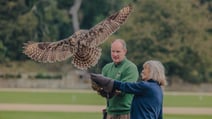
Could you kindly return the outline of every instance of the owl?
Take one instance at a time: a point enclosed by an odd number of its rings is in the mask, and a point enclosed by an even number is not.
[[[122,24],[124,24],[127,19],[132,11],[132,5],[127,5],[117,12],[115,13],[103,20],[99,23],[95,25],[91,28],[87,30],[80,30],[74,33],[70,36],[64,39],[54,42],[34,42],[30,41],[26,43],[24,43],[23,49],[23,53],[32,59],[39,62],[47,63],[51,63],[63,61],[69,59],[67,58],[72,58],[72,64],[77,68],[82,70],[86,70],[91,67],[96,65],[101,55],[101,49],[99,45],[103,43],[107,38],[119,29]]]

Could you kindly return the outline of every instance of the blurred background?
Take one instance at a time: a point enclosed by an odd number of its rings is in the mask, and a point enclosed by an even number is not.
[[[126,23],[101,46],[103,50],[101,58],[96,66],[88,70],[98,73],[100,73],[103,66],[107,63],[111,61],[110,54],[110,42],[116,38],[123,38],[127,43],[128,52],[127,57],[136,64],[140,72],[142,69],[142,65],[146,60],[155,59],[159,60],[165,65],[167,78],[168,76],[169,86],[173,86],[178,83],[187,85],[192,84],[197,85],[199,90],[205,91],[212,87],[207,85],[212,83],[212,13],[212,0],[159,0],[112,0],[108,1],[96,0],[39,0],[0,0],[0,46],[0,87],[40,87],[33,85],[28,86],[31,80],[44,79],[66,80],[70,83],[63,83],[67,85],[73,83],[73,80],[86,80],[86,71],[79,71],[73,67],[70,60],[52,64],[46,64],[34,62],[22,53],[23,48],[23,43],[30,41],[40,42],[49,41],[57,41],[70,36],[76,31],[80,29],[88,29],[129,3],[133,4],[134,10]],[[73,88],[70,86],[64,86],[61,84],[55,88]],[[177,91],[188,86],[181,86],[181,88],[175,87]],[[18,81],[25,79],[19,86]],[[42,82],[40,85],[46,86]],[[8,85],[6,82],[10,82]]]
[[[212,93],[212,0],[0,0],[0,89],[15,89],[19,88],[34,89],[80,89],[91,90],[87,71],[78,70],[71,64],[71,60],[50,64],[39,63],[31,60],[22,53],[23,48],[23,43],[30,41],[40,42],[49,41],[58,41],[70,36],[76,31],[80,29],[89,29],[96,24],[129,3],[133,5],[134,9],[126,23],[103,44],[101,45],[102,51],[102,55],[97,65],[88,70],[93,72],[100,73],[102,68],[106,63],[111,62],[110,53],[110,43],[116,38],[121,38],[126,41],[128,50],[127,57],[136,64],[140,72],[142,69],[142,65],[145,61],[153,59],[159,60],[165,65],[168,85],[165,89],[166,91],[189,92],[203,92]],[[11,103],[6,101],[10,99],[5,98],[5,101],[1,101],[2,97],[9,97],[2,90],[0,94],[3,94],[0,98],[1,103]],[[198,95],[198,100],[203,100],[204,98]],[[206,105],[212,105],[208,101]],[[0,112],[0,119],[2,114],[7,114]],[[69,99],[75,100],[75,98],[71,97]],[[3,118],[10,119],[8,116]]]

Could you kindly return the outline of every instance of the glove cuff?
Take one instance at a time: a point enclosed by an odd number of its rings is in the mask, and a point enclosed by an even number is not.
[[[119,81],[114,80],[114,85],[112,86],[116,89],[120,90],[121,84],[121,82]]]

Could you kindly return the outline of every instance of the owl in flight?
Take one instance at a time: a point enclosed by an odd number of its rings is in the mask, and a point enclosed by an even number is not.
[[[29,41],[28,43],[24,43],[23,49],[23,53],[25,54],[32,59],[39,62],[50,63],[58,62],[63,61],[71,57],[72,57],[72,64],[77,68],[82,70],[86,70],[92,66],[96,65],[101,55],[101,48],[98,46],[101,44],[111,35],[118,30],[121,25],[125,22],[132,11],[132,7],[131,5],[127,5],[119,11],[113,14],[102,21],[88,30],[79,30],[69,37],[59,41],[53,42],[35,42]]]

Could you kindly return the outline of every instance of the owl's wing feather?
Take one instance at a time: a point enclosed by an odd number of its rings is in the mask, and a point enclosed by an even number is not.
[[[87,40],[87,41],[91,43],[88,45],[94,46],[92,45],[96,46],[95,45],[97,46],[101,44],[111,35],[119,29],[122,24],[124,24],[124,23],[127,19],[132,11],[132,5],[129,5],[123,8],[119,11],[106,18],[106,19],[102,21],[90,29],[88,33],[89,34]]]
[[[75,44],[71,44],[70,40],[74,40],[72,39],[67,39],[63,40],[55,42],[31,42],[25,43],[23,49],[24,47],[23,53],[25,54],[32,59],[38,61],[38,62],[51,63],[59,61],[61,61],[65,60],[73,55],[74,52],[75,54]]]
[[[120,26],[124,23],[129,16],[129,15],[132,11],[132,6],[128,5],[116,13],[113,14],[98,24],[93,27],[89,30],[80,30],[68,38],[60,41],[54,42],[31,42],[25,43],[23,49],[24,47],[23,53],[30,57],[32,59],[37,61],[47,63],[45,62],[51,63],[65,60],[71,57],[72,55],[73,59],[72,62],[74,66],[80,69],[86,69],[91,67],[92,66],[96,65],[101,55],[101,49],[97,46],[103,43],[106,39],[116,31],[118,30]]]

